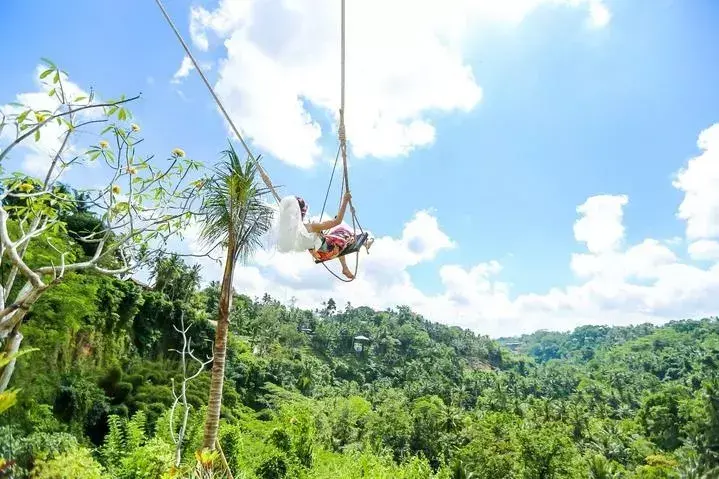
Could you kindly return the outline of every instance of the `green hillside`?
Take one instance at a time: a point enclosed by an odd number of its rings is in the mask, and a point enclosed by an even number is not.
[[[582,327],[570,333],[541,332],[496,342],[459,328],[430,322],[404,307],[378,312],[365,307],[337,306],[331,298],[316,312],[287,307],[267,296],[253,299],[237,294],[233,306],[220,445],[236,477],[346,477],[537,478],[570,477],[712,477],[719,450],[719,392],[716,374],[719,357],[719,322],[715,319],[674,322],[664,326]],[[74,274],[42,297],[29,314],[24,330],[25,346],[39,349],[19,359],[13,386],[20,388],[18,405],[1,416],[0,456],[15,462],[13,477],[24,477],[33,469],[41,477],[58,477],[53,469],[78,467],[77,477],[158,477],[170,470],[174,454],[168,411],[173,402],[172,384],[181,381],[179,355],[170,349],[181,349],[182,336],[172,327],[188,323],[196,358],[208,357],[219,293],[217,284],[197,290],[198,271],[172,256],[156,262],[153,287],[94,274]],[[184,449],[185,461],[192,461],[199,445],[210,374],[205,370],[189,385],[188,441]]]

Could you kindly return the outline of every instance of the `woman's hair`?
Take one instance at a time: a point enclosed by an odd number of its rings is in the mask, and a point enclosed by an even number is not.
[[[296,197],[298,202],[298,203],[301,213],[303,220],[307,211],[308,207],[305,201],[300,197]]]

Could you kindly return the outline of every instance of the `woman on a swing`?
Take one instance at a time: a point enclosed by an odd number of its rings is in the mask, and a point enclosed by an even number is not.
[[[367,240],[364,245],[369,250],[373,240],[364,235],[356,236],[346,228],[341,226],[347,206],[351,198],[351,193],[345,192],[338,214],[333,219],[314,223],[303,223],[309,206],[301,197],[291,196],[284,197],[280,204],[278,250],[282,252],[309,250],[316,261],[322,262],[338,258],[342,267],[342,273],[349,279],[354,279],[354,275],[347,265],[346,259],[342,253],[357,242]],[[322,234],[327,229],[328,233]]]

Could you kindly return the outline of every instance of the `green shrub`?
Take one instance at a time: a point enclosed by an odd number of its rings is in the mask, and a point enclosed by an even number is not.
[[[281,479],[286,476],[288,467],[286,461],[282,455],[277,454],[270,457],[261,463],[259,467],[255,470],[255,474],[261,479]]]
[[[76,448],[58,455],[50,459],[38,461],[34,470],[33,475],[33,479],[101,479],[104,477],[103,472],[103,468],[93,459],[89,450],[85,448]]]
[[[174,456],[174,447],[171,445],[157,438],[153,438],[145,444],[131,452],[129,455],[122,459],[117,475],[118,479],[156,479],[160,477],[171,468]]]

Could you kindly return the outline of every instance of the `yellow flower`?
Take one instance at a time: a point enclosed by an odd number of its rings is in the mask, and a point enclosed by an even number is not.
[[[140,131],[140,127],[137,124],[133,123],[130,126],[133,132],[138,132]]]
[[[24,192],[27,193],[31,192],[34,188],[32,184],[28,183],[23,183],[18,186],[18,188],[19,190]]]
[[[109,143],[105,140],[101,140],[99,143],[99,145],[101,149],[105,149],[109,147]]]
[[[179,148],[176,148],[172,150],[172,155],[177,157],[181,158],[185,156],[185,151]]]
[[[130,175],[133,175],[137,173],[137,170],[133,167],[128,167],[128,169],[127,170]]]
[[[44,121],[47,117],[47,115],[41,113],[37,113],[36,111],[35,115],[38,123],[40,123]]]
[[[203,449],[200,451],[195,451],[195,458],[203,467],[207,469],[212,466],[214,462],[217,458],[217,451],[211,451],[207,449]]]
[[[119,194],[120,192],[121,191],[119,186],[117,185],[113,185],[112,188],[112,192],[115,194]]]

